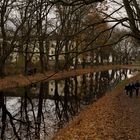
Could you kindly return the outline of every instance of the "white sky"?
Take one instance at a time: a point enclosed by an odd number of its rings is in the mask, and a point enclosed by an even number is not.
[[[105,8],[103,4],[102,4],[104,12],[109,15],[110,15],[110,19],[109,17],[108,20],[113,20],[118,19],[116,20],[122,19],[128,16],[127,15],[127,14],[124,7],[123,6],[122,8],[123,4],[122,0],[105,0],[108,2],[105,4],[106,6]],[[116,26],[119,28],[121,28],[125,29],[127,28],[123,26],[120,24]],[[112,22],[108,24],[113,25],[117,23],[118,22]],[[127,25],[128,25],[126,22],[124,23]]]
[[[121,9],[113,14],[112,17],[121,18],[123,18],[127,16],[125,9],[122,7],[122,8],[120,7],[124,5],[123,4],[122,0],[107,0],[108,2],[107,1],[108,10],[108,14],[109,14],[120,8],[121,8]]]

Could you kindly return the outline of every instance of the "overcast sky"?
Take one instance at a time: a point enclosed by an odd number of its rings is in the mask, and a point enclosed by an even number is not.
[[[112,18],[116,18],[118,20],[119,19],[123,19],[121,18],[127,17],[127,15],[124,6],[123,8],[123,4],[122,0],[107,0],[106,6],[104,12],[111,16],[110,17],[110,18],[107,19],[111,20],[115,20]],[[125,27],[120,24],[116,27],[126,29],[126,27]],[[108,24],[114,25],[114,24],[118,22],[113,22]],[[129,25],[127,23],[124,24]]]
[[[125,9],[121,6],[123,6],[123,4],[122,0],[107,0],[108,2],[107,1],[108,11],[107,10],[108,14],[112,13],[112,12],[116,11],[112,16],[113,17],[119,18],[123,18],[127,16],[126,13]],[[118,11],[115,10],[120,9]]]

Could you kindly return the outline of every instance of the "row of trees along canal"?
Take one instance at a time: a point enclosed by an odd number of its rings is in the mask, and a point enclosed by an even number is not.
[[[124,5],[121,6],[127,9],[126,10],[128,14],[128,18],[119,19],[108,19],[112,14],[106,16],[104,9],[106,3],[103,3],[101,7],[97,8],[98,3],[94,3],[99,0],[90,0],[85,1],[81,0],[68,2],[64,0],[59,1],[52,1],[54,0],[47,1],[43,0],[33,1],[34,0],[28,1],[2,0],[0,3],[0,20],[1,18],[0,25],[0,77],[9,74],[23,73],[27,74],[28,68],[37,67],[38,72],[43,72],[49,70],[50,68],[57,71],[61,69],[69,69],[72,65],[72,67],[77,68],[79,64],[96,65],[106,63],[129,63],[133,59],[137,57],[137,52],[139,36],[139,20],[132,21],[139,18],[138,14],[140,10],[139,11],[138,3],[134,0],[130,3],[124,0]],[[125,25],[126,20],[129,22],[126,27],[130,30],[119,30],[118,28],[114,28],[119,24]],[[133,9],[136,9],[135,14],[136,18],[132,18],[133,14]],[[112,21],[116,24],[107,24]],[[132,14],[128,13],[131,9]],[[137,37],[137,41],[133,39]]]

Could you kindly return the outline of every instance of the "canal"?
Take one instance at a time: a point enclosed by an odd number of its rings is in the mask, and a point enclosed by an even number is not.
[[[95,102],[100,98],[105,95],[106,91],[113,90],[118,83],[128,77],[132,76],[136,72],[125,69],[121,70],[110,70],[101,72],[91,73],[79,76],[75,76],[64,79],[58,80],[53,80],[45,83],[41,83],[33,84],[23,88],[13,89],[8,90],[4,91],[0,95],[0,134],[2,140],[28,140],[32,139],[41,140],[50,140],[58,130],[62,128],[80,112],[84,108],[88,105]]]

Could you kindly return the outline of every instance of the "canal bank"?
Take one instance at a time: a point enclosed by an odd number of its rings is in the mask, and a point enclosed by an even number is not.
[[[61,130],[57,133],[53,139],[54,140],[128,140],[128,139],[132,140],[136,140],[140,139],[140,134],[139,136],[140,128],[140,119],[139,121],[140,113],[140,97],[136,98],[134,94],[132,99],[127,96],[124,92],[124,85],[132,81],[135,81],[140,79],[140,73],[132,78],[126,80],[118,84],[118,86],[112,91],[108,93],[97,102],[91,105],[90,105],[81,112],[75,119],[65,126],[65,128]]]

